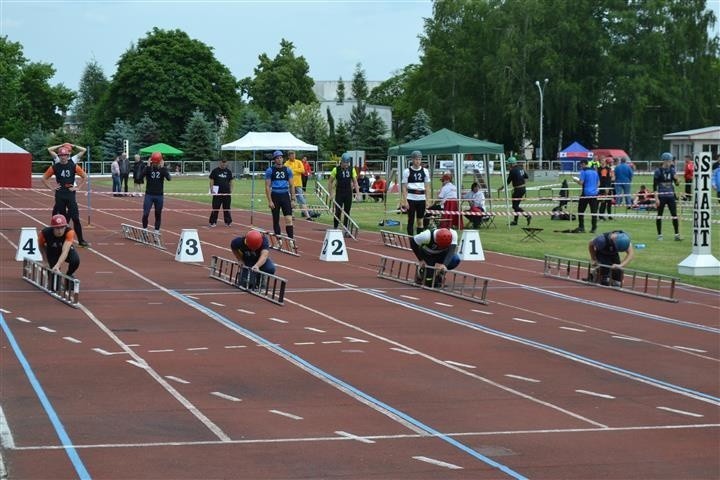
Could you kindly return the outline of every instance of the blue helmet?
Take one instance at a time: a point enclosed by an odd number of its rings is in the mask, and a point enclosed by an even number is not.
[[[343,153],[341,157],[341,162],[347,162],[347,163],[351,162],[352,158],[352,156],[348,153]]]
[[[665,152],[661,154],[661,160],[664,161],[672,161],[673,157],[673,155],[672,154],[668,152]]]
[[[630,236],[626,233],[622,231],[618,231],[616,235],[614,242],[616,247],[619,252],[623,252],[627,251],[630,245]]]
[[[273,159],[280,156],[281,157],[283,156],[283,152],[279,150],[273,152]]]

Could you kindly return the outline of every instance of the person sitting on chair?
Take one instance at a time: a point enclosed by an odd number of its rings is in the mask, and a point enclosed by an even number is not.
[[[591,272],[590,281],[594,281],[606,286],[621,287],[622,285],[623,273],[622,269],[632,261],[634,255],[634,251],[630,237],[626,232],[620,231],[607,232],[597,236],[589,242],[588,249],[591,260]],[[619,252],[626,252],[624,259],[620,262]]]
[[[641,185],[639,190],[636,195],[635,199],[633,203],[633,208],[638,208],[643,207],[647,208],[655,205],[655,197],[653,193],[649,191],[645,185]]]
[[[371,186],[369,190],[369,196],[376,202],[384,200],[386,187],[386,182],[378,173],[374,177],[374,181]]]
[[[275,264],[269,257],[269,251],[270,245],[267,237],[257,230],[250,230],[246,235],[237,237],[232,240],[230,246],[231,250],[239,262],[248,267],[253,274],[248,277],[248,269],[241,269],[242,276],[236,280],[239,286],[245,286],[250,289],[255,289],[258,285],[258,279],[259,275],[255,273],[260,271],[270,274],[274,274],[276,270]]]
[[[425,273],[425,282],[432,287],[435,276],[435,270],[442,272],[455,269],[460,263],[460,258],[457,253],[458,245],[458,241],[457,232],[451,229],[445,228],[438,229],[427,229],[410,238],[410,243],[412,250],[419,262],[419,275],[423,269]],[[423,282],[423,278],[419,278],[419,283]]]
[[[471,191],[465,195],[465,199],[469,201],[470,205],[470,209],[468,211],[477,215],[464,215],[469,221],[474,229],[478,229],[482,222],[488,218],[477,214],[485,212],[485,196],[483,191],[481,190],[478,181],[471,184]]]
[[[457,190],[455,186],[452,182],[452,176],[450,172],[445,172],[441,178],[442,185],[438,195],[438,201],[434,203],[426,210],[435,211],[439,211],[444,210],[446,200],[451,199],[457,199]],[[427,228],[429,224],[429,218],[433,212],[427,212],[424,221],[424,227]]]

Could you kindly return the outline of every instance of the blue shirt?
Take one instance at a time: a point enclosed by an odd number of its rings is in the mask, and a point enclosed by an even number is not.
[[[289,189],[292,181],[293,174],[290,169],[283,165],[279,167],[272,166],[267,169],[265,173],[265,179],[270,181],[271,192],[276,194],[289,193]]]
[[[266,235],[262,235],[263,239],[262,246],[257,250],[251,250],[245,243],[245,236],[236,237],[231,243],[231,249],[239,251],[243,254],[243,262],[245,266],[252,267],[257,263],[261,252],[270,248],[268,239]]]
[[[621,163],[616,166],[614,171],[615,175],[615,182],[622,184],[631,184],[634,173],[631,167],[626,163]]]
[[[580,173],[579,178],[582,184],[582,196],[598,196],[599,176],[597,171],[591,168],[584,168]]]
[[[712,180],[712,186],[718,191],[718,195],[720,195],[720,168],[716,168],[712,173],[711,182]]]

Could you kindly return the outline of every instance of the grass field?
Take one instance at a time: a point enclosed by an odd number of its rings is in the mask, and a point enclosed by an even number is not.
[[[635,258],[629,268],[679,277],[682,282],[720,290],[720,277],[695,277],[678,274],[677,264],[692,252],[692,206],[688,203],[681,206],[678,212],[682,218],[680,222],[681,242],[673,241],[673,229],[670,219],[663,220],[664,241],[657,241],[654,217],[655,212],[638,212],[627,210],[623,207],[616,210],[613,221],[598,221],[598,233],[622,229],[630,234],[633,244],[646,244],[645,248],[635,250]],[[511,227],[507,225],[510,217],[502,216],[495,218],[495,228],[483,229],[479,232],[485,250],[541,259],[546,254],[583,259],[588,257],[587,243],[594,236],[590,233],[580,234],[558,233],[553,231],[571,229],[577,227],[577,221],[552,221],[548,215],[541,215],[540,212],[548,212],[559,202],[539,199],[538,190],[544,183],[530,183],[527,199],[523,203],[523,208],[529,212],[538,212],[532,219],[532,226],[545,229],[540,234],[543,243],[522,241],[526,234],[520,228],[525,225],[525,219],[520,219],[519,226]],[[407,216],[395,213],[399,200],[399,194],[389,194],[386,208],[384,204],[371,201],[357,202],[352,207],[351,215],[359,225],[362,231],[378,231],[382,229],[405,233]],[[166,195],[179,197],[209,205],[208,178],[199,176],[178,176],[164,186]],[[235,188],[232,204],[233,208],[249,209],[253,182],[249,179],[235,180]],[[264,181],[256,178],[254,185],[256,210],[267,211],[267,205],[264,193]],[[720,258],[720,234],[715,223],[712,230],[712,251],[716,258]],[[493,212],[506,213],[504,201],[495,190],[493,196]],[[315,183],[313,179],[309,181],[307,198],[310,205],[320,205],[313,192]],[[400,227],[380,227],[377,223],[386,218],[401,221]],[[632,192],[636,192],[641,183],[652,183],[650,176],[637,175]],[[322,223],[332,224],[332,217],[324,213],[318,220]],[[108,186],[112,185],[109,179],[93,179],[93,183]],[[713,219],[719,220],[720,205],[714,203]],[[492,179],[494,190],[502,183],[498,176]],[[571,213],[576,213],[577,203],[570,203],[567,208]],[[586,214],[585,223],[586,232],[590,230],[590,217]],[[467,178],[463,188],[468,188],[471,180]],[[304,221],[296,214],[297,222]],[[635,218],[623,217],[631,213]],[[463,210],[468,208],[467,203],[463,203]],[[183,192],[194,195],[183,196]]]

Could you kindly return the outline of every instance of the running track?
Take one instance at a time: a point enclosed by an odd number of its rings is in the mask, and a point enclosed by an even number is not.
[[[190,202],[168,197],[162,226],[167,252],[122,239],[119,223],[139,225],[141,199],[93,196],[93,225],[85,230],[91,249],[80,249],[81,309],[69,308],[21,280],[21,263],[14,261],[20,227],[46,224],[52,200],[46,192],[0,191],[0,279],[0,437],[5,471],[10,479],[80,478],[187,479],[193,478],[390,479],[600,478],[717,479],[720,475],[720,307],[717,292],[682,285],[677,305],[542,277],[541,262],[486,252],[487,262],[464,262],[459,270],[491,278],[487,307],[376,278],[380,255],[411,259],[411,253],[383,247],[378,234],[361,232],[360,241],[348,241],[349,264],[318,261],[324,230],[320,225],[296,219],[296,237],[302,257],[273,252],[279,275],[289,280],[285,306],[280,307],[208,278],[207,266],[212,255],[230,257],[229,241],[247,227],[249,213],[236,211],[233,228],[206,229],[208,211]],[[206,265],[175,263],[174,252],[181,228],[198,228]],[[271,227],[264,211],[254,216],[257,226]]]

